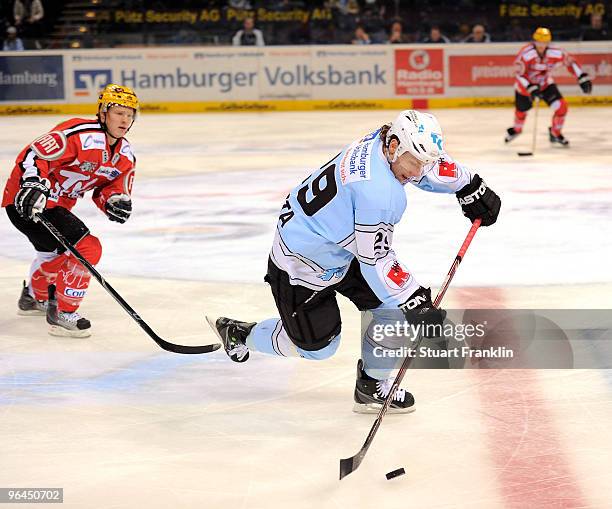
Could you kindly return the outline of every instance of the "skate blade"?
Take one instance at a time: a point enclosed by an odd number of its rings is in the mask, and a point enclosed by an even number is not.
[[[26,310],[18,309],[17,314],[21,316],[46,316],[46,311],[44,310],[33,309],[31,310]]]
[[[80,330],[72,330],[66,329],[60,326],[50,325],[49,328],[48,333],[53,336],[58,337],[70,337],[81,338],[90,337],[91,333],[90,329]]]
[[[373,403],[369,403],[365,404],[359,403],[355,403],[353,407],[353,412],[363,414],[378,414],[383,405]],[[404,408],[389,407],[386,413],[393,414],[402,414],[411,413],[415,411],[415,405]]]

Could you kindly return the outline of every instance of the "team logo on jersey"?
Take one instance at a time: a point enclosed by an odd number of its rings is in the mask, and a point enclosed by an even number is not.
[[[340,177],[343,185],[354,182],[370,180],[370,161],[372,153],[373,142],[354,142],[345,153],[340,163]]]
[[[316,276],[324,281],[329,281],[333,278],[339,279],[343,277],[344,273],[345,273],[346,267],[339,267],[341,268],[336,268],[328,269],[320,275]]]
[[[94,173],[97,175],[102,176],[110,180],[114,180],[116,178],[121,174],[120,171],[115,168],[111,167],[104,166],[100,166],[100,168]]]
[[[410,278],[410,274],[401,264],[398,260],[390,260],[384,267],[383,271],[386,284],[391,288],[397,290],[402,290]]]
[[[104,133],[83,133],[79,135],[81,143],[82,150],[104,149],[106,146],[106,138]]]
[[[67,147],[67,139],[63,132],[59,131],[52,131],[38,138],[31,144],[31,148],[39,158],[51,161],[59,159],[64,153]]]
[[[454,162],[450,162],[443,159],[439,160],[438,172],[439,176],[457,178],[457,173],[456,165]]]
[[[120,155],[121,154],[117,153],[115,154],[114,154],[111,160],[111,165],[115,166],[119,160],[120,159]]]
[[[97,167],[97,163],[87,161],[80,163],[79,168],[84,172],[91,172]]]

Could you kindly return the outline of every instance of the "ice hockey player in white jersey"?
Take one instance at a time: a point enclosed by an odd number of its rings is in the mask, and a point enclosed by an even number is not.
[[[285,357],[296,356],[316,360],[328,358],[335,353],[340,343],[341,319],[335,292],[349,298],[359,310],[371,312],[379,322],[399,320],[417,314],[421,324],[442,324],[445,313],[432,305],[430,288],[424,288],[398,258],[392,247],[394,227],[401,219],[408,203],[403,185],[410,183],[424,190],[439,193],[455,193],[466,216],[472,221],[481,217],[483,226],[495,224],[502,202],[479,176],[453,160],[444,150],[442,131],[434,115],[413,110],[404,110],[393,122],[355,141],[291,191],[280,212],[265,279],[270,285],[280,317],[256,323],[249,323],[223,317],[209,321],[223,342],[225,350],[233,361],[245,362],[251,350]],[[376,412],[389,392],[393,380],[390,368],[381,369],[374,354],[375,347],[400,348],[398,344],[378,344],[366,333],[362,339],[362,359],[358,360],[354,410],[358,412]],[[408,391],[398,389],[389,411],[408,412],[414,409],[414,398]]]

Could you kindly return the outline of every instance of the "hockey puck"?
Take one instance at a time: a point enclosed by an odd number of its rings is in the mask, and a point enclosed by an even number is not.
[[[393,479],[394,478],[405,474],[405,470],[404,468],[400,468],[393,471],[387,473],[386,476],[387,480]]]

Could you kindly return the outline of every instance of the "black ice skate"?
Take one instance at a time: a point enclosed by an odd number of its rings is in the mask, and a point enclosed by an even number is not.
[[[553,134],[551,128],[549,128],[549,139],[551,143],[555,144],[555,143],[560,145],[566,147],[569,145],[569,141],[561,134],[557,135],[559,136]]]
[[[57,303],[55,296],[55,288],[52,284],[49,288],[49,299],[46,314],[47,323],[50,325],[49,334],[56,336],[78,337],[80,338],[91,336],[91,322],[76,312],[63,312],[58,310]]]
[[[28,288],[25,281],[23,281],[23,288],[18,303],[18,309],[17,314],[25,316],[44,316],[46,313],[47,305],[47,301],[39,301],[30,295]]]
[[[363,371],[363,361],[360,359],[357,366],[357,379],[354,394],[355,405],[354,403],[353,411],[357,413],[378,413],[386,398],[389,393],[394,379],[378,380],[370,377]],[[398,388],[388,409],[388,413],[408,413],[415,410],[414,401],[412,394],[400,388]]]
[[[511,127],[507,129],[507,133],[504,139],[505,143],[509,143],[510,142],[520,135],[521,133],[516,131],[514,127]]]
[[[207,322],[215,332],[222,342],[227,355],[235,362],[245,362],[249,357],[249,351],[246,345],[246,339],[252,329],[257,323],[248,323],[224,317],[221,317],[216,320],[206,317]]]

